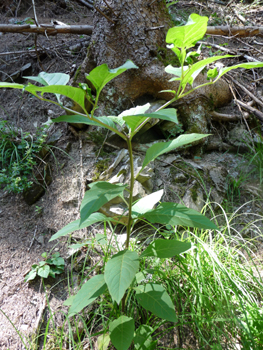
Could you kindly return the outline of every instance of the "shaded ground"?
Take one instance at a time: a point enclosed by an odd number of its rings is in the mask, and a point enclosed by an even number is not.
[[[30,268],[32,264],[41,260],[41,253],[49,250],[55,245],[47,242],[52,234],[69,222],[78,218],[78,208],[81,197],[81,177],[77,166],[80,162],[79,153],[79,141],[69,130],[66,125],[59,125],[52,130],[52,134],[60,130],[61,136],[56,146],[64,151],[71,145],[70,158],[59,151],[55,151],[56,161],[51,155],[49,161],[52,171],[53,180],[46,193],[35,205],[29,206],[24,201],[21,195],[12,195],[0,189],[0,308],[6,315],[0,314],[0,349],[16,350],[24,348],[13,326],[8,321],[7,317],[11,320],[15,327],[24,334],[29,335],[33,333],[38,325],[38,318],[41,312],[45,297],[39,280],[31,284],[24,283],[24,277]],[[27,64],[31,64],[25,75],[36,75],[42,70],[50,72],[70,72],[73,65],[77,66],[84,60],[88,38],[86,36],[58,35],[49,39],[39,36],[36,41],[39,48],[44,48],[38,56],[33,52],[29,54],[25,53],[9,54],[0,56],[0,79],[6,79],[6,74],[10,76]],[[59,110],[53,106],[49,106],[29,96],[21,96],[19,92],[9,91],[0,91],[0,118],[9,120],[17,127],[29,132],[34,133],[37,127],[49,117],[59,115]],[[73,24],[92,24],[92,12],[85,7],[80,6],[76,1],[54,1],[36,2],[38,20],[42,23],[49,23],[51,19]],[[200,3],[179,1],[178,9],[174,16],[174,20],[180,21],[187,18],[187,13],[196,12],[202,14],[212,13],[212,25],[220,25],[223,21],[221,17],[224,7],[208,1]],[[0,36],[0,53],[32,49],[36,43],[34,35],[6,34]],[[24,21],[28,17],[33,17],[31,1],[24,1],[18,8],[18,2],[8,2],[8,6],[0,17],[0,23],[12,23]],[[60,277],[59,288],[50,288],[49,297],[51,308],[55,311],[61,308],[61,301],[67,299],[67,275]],[[83,147],[85,176],[89,177],[89,173],[96,156],[90,143],[84,142]],[[246,10],[251,12],[247,14],[247,24],[259,25],[263,9],[259,6]],[[66,251],[62,243],[54,247],[54,251],[58,251],[65,257]],[[224,112],[239,113],[238,109],[232,105]],[[232,39],[227,47],[237,47],[241,43]],[[233,24],[241,22],[233,14]],[[257,92],[257,85],[251,85],[252,90]],[[194,348],[194,345],[187,344],[185,348]],[[80,44],[78,48],[73,51],[72,46]],[[253,44],[254,38],[247,41]],[[47,280],[47,284],[54,283]],[[17,10],[18,16],[14,18]],[[41,208],[39,212],[36,205]]]

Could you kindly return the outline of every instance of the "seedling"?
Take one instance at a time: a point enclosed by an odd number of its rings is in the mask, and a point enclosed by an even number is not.
[[[45,259],[37,264],[32,265],[31,271],[25,276],[25,282],[29,282],[29,281],[34,279],[38,276],[42,278],[46,278],[51,277],[55,278],[56,274],[60,274],[64,272],[64,267],[65,263],[63,258],[62,258],[58,252],[53,254],[51,258],[47,258],[48,254],[45,252],[40,255]]]
[[[166,39],[169,46],[179,59],[180,67],[176,68],[171,66],[166,67],[165,71],[175,76],[172,80],[179,80],[178,90],[167,90],[175,96],[155,112],[151,113],[145,113],[150,105],[138,106],[115,116],[94,117],[94,113],[97,107],[101,91],[107,83],[128,69],[138,69],[136,65],[130,61],[115,69],[110,69],[104,64],[93,69],[86,78],[88,82],[92,84],[96,93],[94,99],[88,84],[80,84],[79,88],[66,85],[69,79],[66,74],[58,73],[50,74],[41,72],[38,77],[28,77],[45,86],[41,87],[30,84],[26,86],[18,84],[0,83],[0,87],[8,87],[22,89],[31,93],[39,99],[57,104],[66,110],[68,114],[55,119],[50,122],[60,122],[79,123],[98,126],[105,128],[117,134],[126,142],[129,153],[130,175],[130,181],[129,186],[120,183],[114,184],[103,181],[96,182],[89,185],[90,189],[85,194],[80,209],[80,219],[72,222],[52,236],[51,241],[98,222],[108,222],[113,221],[121,224],[120,217],[109,218],[98,212],[102,206],[111,200],[119,196],[127,203],[126,226],[126,238],[125,249],[119,251],[110,258],[101,273],[90,278],[81,288],[76,296],[70,298],[67,303],[70,307],[68,316],[74,316],[84,308],[93,302],[105,292],[112,297],[112,307],[116,312],[112,312],[103,333],[109,333],[110,339],[117,350],[127,350],[133,342],[136,349],[154,348],[155,344],[151,340],[152,328],[142,324],[136,329],[134,314],[129,312],[127,305],[128,296],[133,295],[137,305],[165,321],[176,322],[177,318],[173,301],[158,278],[153,281],[146,279],[150,272],[148,268],[143,267],[151,263],[151,259],[170,259],[177,255],[181,255],[191,248],[190,242],[174,239],[156,239],[145,248],[142,253],[138,250],[131,250],[130,237],[137,222],[142,220],[163,225],[181,226],[216,230],[216,225],[203,215],[182,205],[174,203],[162,203],[163,190],[155,192],[133,203],[133,190],[136,179],[149,163],[161,155],[182,146],[186,146],[209,135],[202,134],[186,134],[167,142],[160,142],[153,145],[148,149],[139,172],[135,175],[133,160],[132,139],[151,118],[156,118],[173,122],[178,124],[175,108],[165,108],[173,102],[189,94],[201,86],[196,87],[186,91],[186,87],[192,84],[200,72],[209,64],[223,58],[231,57],[230,55],[211,57],[192,64],[191,56],[198,56],[198,51],[191,52],[187,51],[199,40],[205,35],[208,19],[192,13],[185,26],[172,28],[168,32]],[[263,67],[263,62],[251,62],[237,65],[230,67],[209,70],[207,74],[208,82],[200,86],[213,84],[222,76],[229,71],[240,67],[245,68],[252,68]],[[60,94],[70,98],[81,107],[84,113],[78,113],[73,110],[62,105],[60,101]],[[57,103],[44,97],[44,93],[54,93],[57,98]],[[85,101],[89,102],[93,107],[91,113],[86,112]],[[48,266],[45,261],[41,267],[32,272],[32,276],[37,274],[42,266]],[[124,198],[124,191],[128,192],[128,202]],[[47,275],[48,268],[44,267]],[[146,341],[150,341],[145,348]]]

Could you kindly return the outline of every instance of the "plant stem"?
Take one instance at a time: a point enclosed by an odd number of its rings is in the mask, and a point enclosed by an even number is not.
[[[133,158],[132,147],[131,138],[128,137],[126,141],[127,141],[128,149],[129,153],[130,169],[130,191],[128,205],[128,218],[127,231],[127,235],[125,247],[127,249],[129,249],[129,243],[131,231],[132,221],[132,212],[131,214],[132,208],[133,198],[133,194],[134,180],[135,182],[134,175],[134,169]]]

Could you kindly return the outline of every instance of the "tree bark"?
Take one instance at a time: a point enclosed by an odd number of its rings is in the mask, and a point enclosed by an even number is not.
[[[174,96],[170,93],[160,93],[161,90],[176,89],[178,82],[169,82],[171,75],[164,72],[164,67],[171,63],[171,59],[175,60],[175,56],[166,46],[165,38],[167,32],[173,25],[167,10],[165,1],[159,0],[106,0],[98,0],[93,4],[95,8],[91,41],[87,56],[82,65],[75,82],[76,83],[85,81],[85,76],[95,67],[104,63],[108,64],[109,68],[115,68],[123,64],[130,58],[140,69],[131,69],[112,81],[102,96],[103,102],[97,112],[98,114],[111,113],[115,114],[134,105],[149,102],[150,97],[169,100]],[[220,82],[213,88],[205,88],[190,97],[204,95],[209,98],[210,94],[213,93],[213,102],[215,106],[222,105],[230,101],[230,94],[227,84]],[[205,78],[200,77],[198,84],[203,83]]]

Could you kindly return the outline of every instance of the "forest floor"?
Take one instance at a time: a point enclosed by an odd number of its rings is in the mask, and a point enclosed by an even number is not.
[[[79,216],[78,209],[81,198],[81,182],[78,166],[80,162],[79,153],[79,140],[64,123],[53,127],[52,134],[60,135],[56,144],[57,148],[47,161],[52,170],[52,182],[47,188],[44,196],[32,205],[27,205],[21,194],[14,195],[0,188],[0,350],[25,350],[17,331],[27,336],[33,335],[39,325],[39,318],[43,317],[43,311],[46,307],[46,296],[39,278],[32,283],[25,283],[24,278],[33,264],[41,260],[41,254],[46,251],[58,251],[66,259],[67,255],[66,241],[62,240],[59,244],[49,243],[50,236]],[[85,35],[59,35],[51,37],[40,36],[36,38],[34,34],[0,33],[0,80],[5,80],[6,76],[22,70],[20,75],[35,76],[41,71],[52,72],[70,72],[74,65],[79,66],[85,58],[89,37]],[[37,128],[50,117],[59,116],[60,112],[57,108],[15,91],[0,91],[0,118],[11,122],[15,127],[34,134]],[[92,11],[75,1],[53,1],[46,0],[35,2],[39,23],[50,23],[53,19],[69,24],[92,24]],[[210,14],[209,26],[225,24],[224,19],[226,12],[231,22],[234,17],[233,25],[244,25],[236,14],[224,5],[209,1],[178,1],[174,16],[176,21],[186,20],[189,13]],[[49,306],[54,312],[67,309],[62,305],[68,296],[67,274],[65,274],[55,280],[49,279],[45,283],[48,291]],[[26,18],[33,18],[32,1],[14,2],[14,6],[8,6],[0,15],[0,24],[23,24]],[[241,41],[234,38],[219,39],[228,43],[227,49],[243,46],[249,56],[252,51],[258,50],[257,57],[263,57],[262,47],[254,43],[263,39],[252,37]],[[263,6],[251,6],[243,12],[247,25],[263,25]],[[92,143],[86,142],[83,146],[84,162],[86,173],[91,172],[91,167],[96,157]],[[262,93],[262,87],[259,83],[251,82],[247,87],[257,95]],[[233,103],[225,112],[233,113]],[[38,55],[34,49],[36,43],[39,49]],[[195,349],[188,344],[182,348]],[[21,68],[28,64],[26,72]],[[70,146],[69,157],[63,151],[68,151]],[[218,51],[212,47],[206,50]],[[235,105],[236,113],[240,113]],[[66,265],[70,263],[67,259]]]

